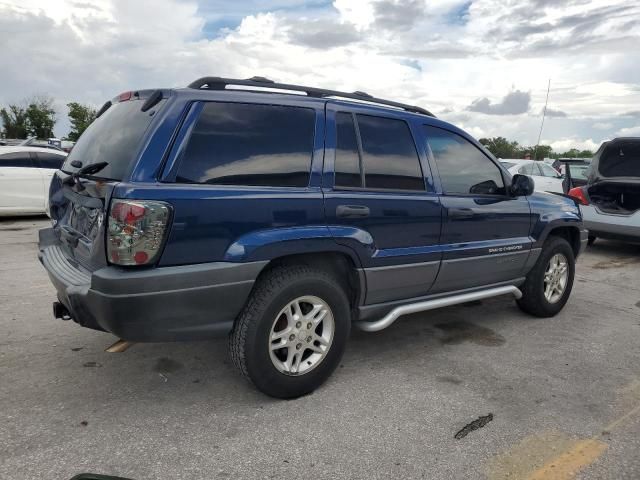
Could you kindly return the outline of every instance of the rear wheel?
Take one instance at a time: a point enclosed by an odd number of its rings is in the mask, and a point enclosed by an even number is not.
[[[521,288],[523,295],[517,302],[520,308],[527,313],[541,317],[548,317],[555,316],[565,305],[570,295],[574,279],[575,269],[575,261],[572,248],[564,238],[552,236],[548,238],[535,265],[529,273],[524,284]]]
[[[277,267],[265,274],[256,285],[249,301],[236,321],[229,343],[231,358],[240,371],[262,392],[277,398],[293,398],[309,393],[318,387],[330,376],[342,357],[350,329],[350,309],[346,294],[339,280],[328,273],[302,265]]]

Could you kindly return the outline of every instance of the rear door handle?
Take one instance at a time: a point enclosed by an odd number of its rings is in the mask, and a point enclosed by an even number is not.
[[[340,218],[359,218],[368,217],[370,214],[370,210],[368,207],[361,205],[339,205],[336,209],[336,216]]]

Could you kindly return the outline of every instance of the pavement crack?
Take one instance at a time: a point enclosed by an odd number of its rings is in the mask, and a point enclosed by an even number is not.
[[[454,435],[454,438],[459,440],[463,438],[473,431],[481,428],[493,420],[494,417],[492,413],[487,414],[489,415],[482,416],[466,425]]]

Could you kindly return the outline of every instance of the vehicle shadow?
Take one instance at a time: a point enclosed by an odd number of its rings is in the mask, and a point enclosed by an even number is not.
[[[267,397],[251,386],[234,367],[227,354],[227,339],[182,343],[134,344],[126,353],[112,354],[102,351],[113,338],[104,333],[89,346],[98,363],[105,368],[83,370],[93,370],[88,381],[114,385],[109,396],[130,395],[148,397],[149,392],[161,396],[163,402],[178,405],[190,396],[196,402],[204,395],[207,402],[220,405],[239,403],[256,407],[278,401]],[[359,369],[385,368],[391,365],[424,364],[433,361],[430,357],[441,354],[443,348],[454,349],[466,343],[489,348],[501,347],[507,341],[497,330],[506,317],[513,321],[521,314],[511,299],[498,298],[401,317],[391,328],[376,333],[369,333],[353,328],[342,363],[326,384],[343,389],[341,383],[358,374]],[[491,312],[501,312],[497,317]],[[350,373],[344,375],[343,368]]]

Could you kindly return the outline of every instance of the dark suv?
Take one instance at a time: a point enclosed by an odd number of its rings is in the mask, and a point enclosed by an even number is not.
[[[244,80],[205,77],[182,89],[127,92],[106,103],[52,181],[49,200],[54,227],[40,231],[40,258],[58,292],[54,315],[135,342],[190,340],[229,335],[230,356],[242,372],[263,392],[281,398],[300,396],[318,387],[339,364],[352,323],[366,331],[380,331],[405,314],[506,294],[514,296],[523,310],[538,316],[553,316],[563,308],[572,288],[575,260],[587,242],[580,211],[572,200],[558,195],[534,193],[530,177],[510,174],[471,136],[420,108],[375,98],[362,92],[349,93],[274,83],[261,77]]]

